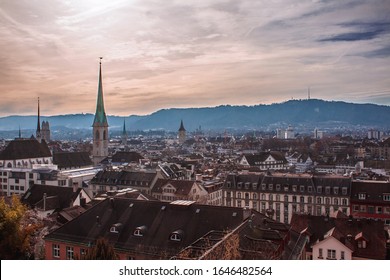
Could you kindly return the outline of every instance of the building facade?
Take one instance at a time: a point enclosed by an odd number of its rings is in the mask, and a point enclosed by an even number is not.
[[[304,174],[297,175],[293,174],[263,174],[232,174],[228,176],[223,187],[223,205],[230,206],[251,208],[269,216],[279,222],[289,223],[294,213],[304,213],[314,215],[331,215],[339,209],[348,216],[350,213],[350,201],[351,181],[349,177],[333,176],[315,176]]]

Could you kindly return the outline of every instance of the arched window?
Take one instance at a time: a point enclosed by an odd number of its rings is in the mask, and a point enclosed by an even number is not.
[[[99,140],[100,136],[98,129],[95,134],[95,139],[98,140]]]
[[[12,163],[9,162],[7,165],[8,168],[12,168]]]
[[[103,140],[107,140],[107,134],[105,130],[103,132]]]

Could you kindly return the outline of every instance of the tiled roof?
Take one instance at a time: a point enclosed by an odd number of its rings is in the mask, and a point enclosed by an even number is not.
[[[283,163],[287,163],[287,161],[283,154],[279,152],[273,151],[269,152],[264,152],[257,154],[246,154],[244,155],[249,165],[254,166],[259,165],[259,162],[263,163],[269,156],[271,156],[277,161],[282,161]]]
[[[195,183],[195,181],[183,180],[179,180],[163,179],[159,178],[154,185],[152,191],[152,193],[162,193],[162,190],[164,186],[168,185],[168,184],[173,186],[176,190],[175,194],[182,195],[187,195],[189,194],[191,189]]]
[[[112,162],[115,163],[129,163],[134,162],[138,163],[140,159],[144,159],[145,158],[141,155],[139,153],[130,151],[131,152],[121,151],[117,151],[112,157]]]
[[[129,171],[110,171],[107,170],[103,171],[99,171],[91,181],[92,184],[110,185],[114,185],[135,186],[141,185],[146,187],[150,185],[157,174],[154,172]]]
[[[92,166],[93,164],[87,152],[62,152],[58,153],[54,153],[53,156],[53,163],[57,165],[60,169],[65,168],[74,168],[79,167]]]
[[[88,210],[73,220],[46,236],[47,239],[61,240],[71,242],[79,242],[84,243],[93,242],[99,237],[104,237],[113,242],[116,249],[128,251],[142,251],[149,254],[160,252],[171,255],[176,253],[183,248],[189,245],[210,231],[213,230],[223,231],[234,228],[241,224],[244,219],[243,209],[227,207],[215,207],[204,205],[191,204],[186,206],[154,201],[143,201],[121,198],[108,198]],[[171,241],[169,237],[173,232],[178,230],[182,231],[181,242]],[[143,226],[146,228],[143,237],[133,236],[135,228]],[[119,233],[110,233],[111,226],[119,223],[123,225]],[[97,215],[99,218],[97,222]]]
[[[35,158],[52,157],[51,153],[44,139],[40,144],[36,139],[16,139],[12,141],[8,144],[4,151],[0,153],[0,160],[9,160],[22,159]]]
[[[148,259],[162,258],[166,259],[176,255],[185,248],[190,248],[193,254],[197,249],[201,253],[195,256],[198,257],[209,248],[211,242],[217,242],[230,232],[236,230],[240,237],[240,249],[242,249],[242,258],[268,258],[276,256],[276,252],[281,252],[283,240],[287,238],[289,227],[280,228],[278,224],[255,211],[251,211],[240,208],[204,205],[194,203],[182,204],[153,201],[143,201],[116,197],[107,199],[95,205],[79,216],[46,236],[45,240],[54,240],[58,242],[87,244],[95,242],[97,238],[103,237],[109,240],[117,251],[138,255],[142,255]],[[170,237],[172,233],[180,234],[180,241],[172,241]],[[114,225],[119,229],[117,233],[110,232],[110,228]],[[139,229],[143,236],[134,236],[135,229]]]
[[[309,244],[309,247],[313,246],[316,242],[323,240],[329,234],[351,249],[354,257],[373,259],[385,259],[386,255],[386,239],[383,221],[378,221],[366,219],[340,218],[336,219],[331,217],[304,215],[305,214],[293,214],[291,221],[291,229],[296,232],[300,232],[309,227],[311,232]],[[359,248],[357,241],[355,237],[360,234],[362,235],[368,240],[366,248]]]
[[[373,203],[385,203],[383,196],[384,193],[390,194],[390,182],[376,181],[353,181],[352,183],[351,194],[351,200],[359,200],[358,196],[360,192],[361,193],[365,193],[366,195],[364,200],[361,200],[361,202],[368,203],[372,202]],[[387,204],[390,204],[390,202],[387,202]]]
[[[46,192],[47,202],[46,209],[62,209],[70,207],[73,202],[77,197],[80,193],[81,189],[79,189],[75,192],[73,192],[73,188],[67,187],[62,187],[46,185],[34,185],[29,188],[25,194],[21,198],[22,202],[32,207],[36,207],[43,208],[43,197]]]

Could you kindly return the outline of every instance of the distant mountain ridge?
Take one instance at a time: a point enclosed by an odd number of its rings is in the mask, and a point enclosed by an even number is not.
[[[108,122],[112,130],[122,130],[124,118],[126,122],[127,131],[160,129],[170,131],[177,131],[182,119],[186,130],[193,131],[200,126],[204,129],[211,130],[236,129],[261,129],[269,126],[286,125],[290,124],[294,126],[301,125],[312,125],[330,123],[341,123],[345,125],[355,125],[390,128],[390,106],[370,104],[360,104],[337,101],[328,101],[316,99],[308,99],[304,100],[293,100],[267,105],[239,106],[223,105],[216,107],[194,108],[179,109],[175,108],[159,110],[149,115],[141,116],[132,115],[127,117],[108,116]],[[48,120],[51,128],[62,127],[73,129],[90,129],[93,122],[93,114],[75,114],[71,115],[64,115],[41,117],[41,121]],[[9,116],[0,118],[0,130],[17,130],[19,126],[23,129],[36,129],[37,116]]]

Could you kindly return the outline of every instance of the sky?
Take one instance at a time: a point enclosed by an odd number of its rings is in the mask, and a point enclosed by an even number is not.
[[[0,116],[35,114],[39,96],[42,115],[95,113],[98,81],[99,57],[103,57],[102,66],[105,108],[107,114],[121,116],[150,114],[160,109],[198,107],[210,107],[227,104],[236,105],[249,105],[279,103],[292,99],[306,99],[310,88],[310,98],[390,105],[390,0],[241,0],[25,0],[0,0]]]

